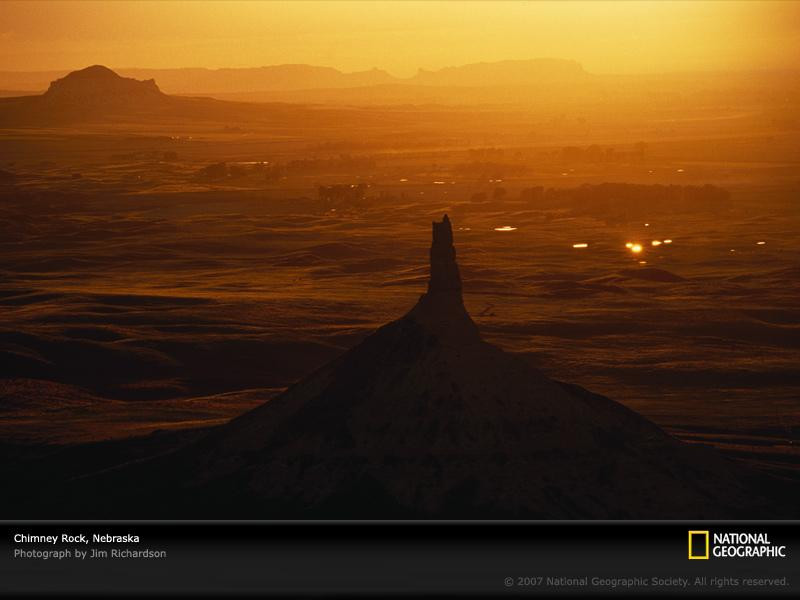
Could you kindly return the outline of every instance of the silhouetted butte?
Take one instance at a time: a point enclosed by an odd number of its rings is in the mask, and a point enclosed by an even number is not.
[[[782,508],[753,487],[750,473],[711,450],[681,443],[644,418],[608,398],[548,378],[523,359],[484,342],[465,308],[450,221],[447,216],[433,226],[428,289],[406,315],[378,329],[355,347],[269,401],[177,452],[74,482],[71,511],[91,515],[218,518],[245,517],[280,518],[682,518],[775,517]]]

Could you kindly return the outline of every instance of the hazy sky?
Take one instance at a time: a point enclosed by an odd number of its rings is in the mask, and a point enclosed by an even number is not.
[[[800,58],[800,1],[720,1],[524,2],[301,1],[287,2],[58,2],[38,1],[20,2],[0,1],[0,70],[72,69],[98,63],[113,67],[252,66],[287,63],[304,63],[331,66],[350,71],[379,67],[401,76],[410,76],[420,67],[431,69],[473,62],[520,58],[549,57],[576,59],[592,72],[635,72],[673,70],[775,68],[796,67]]]

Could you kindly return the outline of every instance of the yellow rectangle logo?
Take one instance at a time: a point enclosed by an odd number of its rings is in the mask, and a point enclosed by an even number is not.
[[[703,531],[688,531],[688,560],[709,560],[709,530]],[[695,553],[693,550],[696,537],[700,539],[701,535],[704,539],[704,553]]]

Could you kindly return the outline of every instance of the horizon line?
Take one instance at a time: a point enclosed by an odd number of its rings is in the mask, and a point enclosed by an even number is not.
[[[800,67],[778,67],[774,66],[735,68],[711,68],[633,71],[588,71],[581,62],[576,59],[540,56],[529,58],[513,58],[479,61],[439,67],[417,67],[415,74],[408,76],[399,76],[384,68],[376,66],[362,69],[346,70],[340,67],[322,64],[301,62],[286,62],[247,66],[221,66],[217,67],[201,66],[171,66],[163,67],[141,66],[110,66],[101,62],[96,62],[82,66],[40,69],[13,69],[1,68],[0,72],[9,73],[69,73],[82,70],[92,66],[103,66],[116,72],[135,70],[163,71],[202,70],[213,72],[227,70],[245,70],[292,66],[300,66],[333,69],[343,74],[367,73],[373,71],[383,72],[397,80],[410,80],[422,72],[436,73],[448,69],[477,65],[489,65],[513,62],[529,62],[541,60],[549,60],[576,63],[587,74],[597,76],[632,76],[722,73],[750,73],[761,72],[766,73],[795,72],[800,71]]]

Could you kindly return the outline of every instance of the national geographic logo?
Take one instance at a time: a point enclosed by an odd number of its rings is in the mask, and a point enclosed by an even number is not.
[[[688,556],[689,560],[705,560],[709,559],[709,531],[690,530],[688,533]]]
[[[689,530],[688,535],[688,560],[707,560],[711,557],[718,558],[787,558],[787,550],[785,545],[776,545],[771,542],[767,533],[743,533],[739,532],[713,533],[707,530]]]

